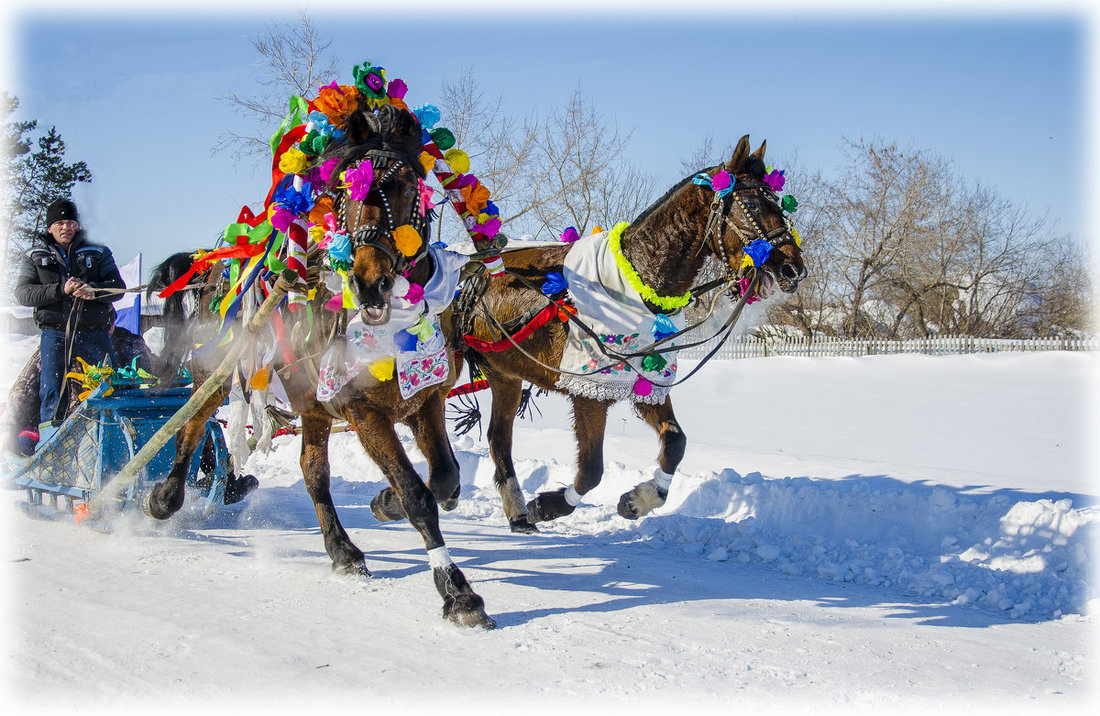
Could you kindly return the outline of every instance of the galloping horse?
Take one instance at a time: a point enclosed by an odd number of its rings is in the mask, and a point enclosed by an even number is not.
[[[294,412],[301,416],[302,445],[300,463],[308,491],[314,503],[326,550],[335,572],[369,576],[364,556],[342,527],[331,496],[328,444],[332,423],[339,415],[351,425],[365,450],[384,473],[390,485],[375,501],[407,515],[424,540],[435,584],[444,601],[443,616],[460,625],[494,627],[484,605],[450,557],[440,530],[438,506],[453,510],[460,490],[459,467],[446,436],[443,400],[457,376],[450,351],[438,352],[437,377],[446,371],[446,379],[403,398],[395,379],[365,369],[334,388],[335,394],[327,403],[318,398],[318,356],[330,354],[337,343],[338,369],[352,349],[349,324],[359,319],[358,336],[385,330],[392,316],[412,310],[396,301],[395,285],[429,285],[446,260],[428,246],[430,214],[424,215],[419,188],[425,172],[418,158],[422,130],[415,116],[404,109],[384,105],[374,110],[358,109],[347,119],[347,139],[317,161],[339,159],[328,186],[336,196],[336,209],[352,247],[347,279],[357,310],[352,312],[325,309],[334,292],[319,282],[308,306],[282,315],[292,354],[276,351],[270,367],[277,371]],[[229,394],[226,385],[177,433],[175,463],[167,479],[153,488],[146,502],[146,510],[153,518],[166,519],[182,507],[185,471],[202,436],[202,426]],[[214,335],[218,322],[208,307],[211,298],[225,292],[220,264],[208,271],[191,316],[169,327],[178,353]],[[418,476],[395,431],[397,421],[409,426],[430,467],[427,485]],[[337,181],[344,169],[355,169],[368,160],[373,164],[373,178],[365,195],[357,199]],[[166,261],[156,272],[158,289],[179,278],[192,261],[182,254]],[[407,223],[421,236],[420,250],[413,255],[396,244],[394,230]],[[192,358],[191,369],[197,387],[216,362],[212,356],[201,354]],[[449,310],[437,316],[442,335],[449,335]],[[172,295],[172,312],[181,313],[183,292]],[[308,256],[311,275],[320,267],[319,251]],[[453,297],[454,284],[441,291]]]
[[[680,182],[625,229],[621,225],[611,232],[618,246],[595,245],[596,258],[576,258],[586,240],[559,246],[519,249],[503,253],[506,276],[490,280],[483,296],[462,317],[468,339],[467,355],[488,380],[494,401],[487,436],[495,467],[494,479],[513,532],[537,531],[533,524],[571,514],[583,495],[599,485],[603,472],[603,443],[608,409],[617,400],[632,399],[638,415],[660,435],[659,465],[652,478],[620,496],[618,513],[633,520],[664,504],[671,479],[685,452],[686,437],[675,417],[666,389],[674,375],[661,360],[620,360],[623,345],[647,345],[646,325],[592,335],[569,320],[551,320],[532,330],[530,319],[554,297],[564,273],[569,282],[567,299],[575,301],[594,283],[607,294],[630,293],[626,287],[608,288],[622,274],[641,298],[642,323],[676,312],[685,303],[708,255],[719,260],[731,281],[745,268],[743,249],[758,243],[767,255],[754,268],[757,294],[766,295],[775,288],[792,293],[806,273],[797,240],[786,220],[779,198],[765,180],[764,143],[752,154],[747,135],[741,139],[728,163]],[[524,380],[544,390],[566,393],[571,401],[578,447],[578,464],[573,486],[539,494],[525,506],[512,461],[513,424],[521,401]],[[636,379],[645,387],[632,393],[602,388],[599,379],[607,372],[649,377]],[[588,365],[569,371],[563,363],[571,340],[587,345]],[[510,325],[526,326],[521,342],[500,339]],[[584,263],[595,263],[595,278],[585,278]],[[664,332],[654,330],[657,338],[674,331],[666,323]],[[600,342],[620,349],[608,354]],[[560,281],[547,289],[548,277]],[[493,350],[480,348],[495,342]]]

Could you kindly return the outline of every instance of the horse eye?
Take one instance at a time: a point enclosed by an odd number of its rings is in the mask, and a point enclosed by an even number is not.
[[[754,212],[759,209],[759,205],[756,201],[750,200],[746,200],[745,205],[748,210]]]

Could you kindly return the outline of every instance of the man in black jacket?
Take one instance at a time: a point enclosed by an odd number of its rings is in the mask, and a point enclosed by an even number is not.
[[[48,206],[46,217],[47,233],[39,236],[23,257],[15,291],[16,298],[22,305],[33,307],[36,324],[41,331],[40,351],[42,367],[40,394],[40,431],[54,424],[56,409],[60,398],[65,370],[73,356],[79,356],[90,364],[99,364],[106,355],[116,364],[109,333],[115,314],[112,303],[123,296],[120,292],[100,290],[126,288],[111,252],[107,247],[87,241],[79,224],[76,206],[70,200],[60,199]]]

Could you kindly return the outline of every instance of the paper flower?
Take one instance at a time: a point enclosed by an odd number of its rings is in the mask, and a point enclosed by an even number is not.
[[[746,292],[748,291],[752,281],[747,275],[737,281],[739,290],[741,296],[745,296]],[[746,300],[746,304],[751,304],[761,299],[753,292]]]
[[[423,130],[430,130],[440,120],[441,116],[440,110],[435,106],[430,104],[426,104],[417,107],[411,111],[415,117],[416,117]]]
[[[326,237],[329,241],[327,249],[330,260],[347,264],[352,263],[351,250],[351,243],[349,238],[345,232],[330,232],[326,233]]]
[[[294,185],[288,184],[275,191],[272,197],[272,205],[279,206],[296,215],[308,212],[314,204],[311,194],[311,188],[309,184],[303,184],[301,190],[295,189]]]
[[[414,282],[409,282],[407,290],[402,297],[411,304],[416,304],[423,300],[424,296],[424,290],[422,286]]]
[[[392,379],[395,373],[395,359],[392,357],[386,357],[373,362],[367,367],[372,376],[380,381],[384,381]]]
[[[429,135],[440,151],[447,151],[456,145],[456,139],[452,132],[446,128],[441,127],[430,130]]]
[[[543,294],[550,296],[554,295],[563,291],[567,288],[567,282],[561,273],[557,272],[549,272],[546,279],[541,288]]]
[[[783,195],[781,202],[781,208],[788,213],[793,213],[796,211],[798,204],[797,200],[791,195]]]
[[[285,174],[299,174],[305,171],[309,167],[310,157],[296,147],[291,147],[284,152],[279,161],[279,170]]]
[[[390,81],[387,87],[387,95],[392,99],[403,100],[407,92],[407,84],[401,79],[395,79]]]
[[[480,213],[477,221],[472,230],[487,237],[493,237],[498,234],[502,226],[502,222],[499,218],[491,216],[485,213]]]
[[[394,342],[400,352],[410,352],[416,349],[418,338],[407,330],[399,330],[393,335]]]
[[[435,331],[434,323],[426,316],[421,316],[418,322],[412,326],[404,330],[418,337],[421,341],[426,342],[434,335]]]
[[[406,224],[399,227],[393,231],[393,236],[396,247],[401,254],[407,257],[415,256],[423,244],[423,240],[418,231],[412,225]]]
[[[385,97],[384,88],[385,90],[384,68],[373,66],[368,61],[353,67],[353,75],[355,79],[356,87],[363,96],[373,100],[380,100]]]
[[[665,368],[667,361],[661,354],[649,354],[644,357],[642,361],[642,369],[649,372],[659,371]]]
[[[455,173],[464,174],[470,170],[470,161],[467,153],[459,149],[450,149],[443,155],[447,162]]]
[[[692,180],[694,184],[711,188],[721,196],[725,196],[731,192],[736,181],[726,170],[721,170],[713,178],[705,172],[701,172],[695,175]]]
[[[431,172],[435,164],[435,157],[425,151],[420,152],[418,159],[425,173]]]
[[[785,183],[784,171],[780,170],[772,170],[763,178],[763,182],[769,186],[773,191],[777,192],[781,191]]]
[[[418,190],[419,194],[418,205],[418,213],[422,218],[429,211],[435,207],[431,200],[434,194],[433,188],[429,187],[422,179],[418,181]]]
[[[639,396],[649,396],[652,392],[653,384],[642,376],[638,376],[633,386],[633,393]]]
[[[464,198],[464,202],[468,211],[475,215],[481,212],[486,206],[490,197],[490,193],[488,189],[475,180],[473,183],[462,187],[461,192]]]
[[[580,239],[579,235],[575,227],[569,225],[560,235],[561,241],[565,243],[571,243]]]
[[[652,331],[653,335],[656,340],[661,340],[677,332],[676,326],[673,323],[665,314],[657,314]]]
[[[743,252],[751,258],[754,266],[759,267],[765,263],[770,255],[773,248],[771,244],[763,239],[758,239],[744,247]]]
[[[341,177],[342,181],[340,188],[347,189],[349,193],[349,198],[354,201],[362,201],[369,192],[373,179],[373,167],[370,160],[364,159],[359,164],[344,171]]]
[[[358,91],[352,86],[337,85],[334,81],[331,85],[320,88],[318,96],[313,102],[314,107],[326,116],[334,126],[342,126],[346,121],[348,116],[358,108]]]

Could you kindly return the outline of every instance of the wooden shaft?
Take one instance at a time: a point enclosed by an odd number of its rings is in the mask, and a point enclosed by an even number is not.
[[[224,383],[232,375],[240,356],[249,344],[248,338],[263,328],[281,300],[297,282],[298,276],[293,270],[287,269],[281,273],[275,285],[246,327],[246,335],[239,336],[216,369],[192,394],[189,400],[157,431],[122,469],[102,489],[88,504],[89,511],[101,510],[105,504],[113,504],[142,469]]]

